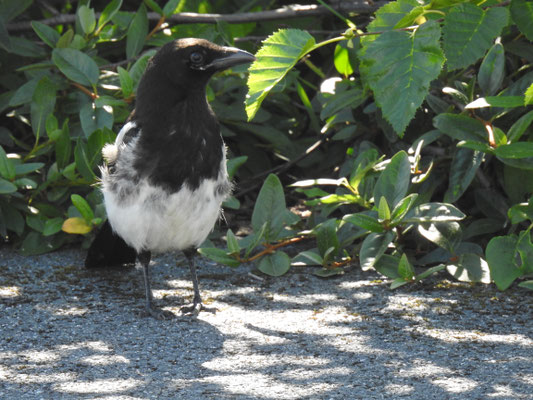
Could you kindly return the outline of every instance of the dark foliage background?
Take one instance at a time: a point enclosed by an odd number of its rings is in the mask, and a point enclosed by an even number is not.
[[[225,250],[207,243],[199,252],[230,267],[254,260],[263,273],[282,276],[292,265],[316,265],[320,277],[342,273],[346,267],[359,263],[363,269],[373,268],[392,280],[393,288],[444,270],[459,280],[497,284],[502,291],[518,280],[521,286],[532,288],[533,250],[530,235],[533,217],[532,71],[533,5],[525,0],[478,2],[448,0],[379,2],[373,3],[308,1],[295,8],[288,1],[213,1],[183,0],[131,2],[114,1],[56,1],[6,0],[0,4],[0,233],[5,245],[14,246],[25,254],[41,254],[70,243],[87,246],[106,214],[96,185],[102,145],[111,141],[133,107],[136,85],[154,49],[178,37],[200,37],[259,53],[256,64],[224,73],[211,81],[207,95],[220,120],[230,156],[228,168],[236,183],[235,196],[225,204],[227,223],[213,235],[226,239]],[[262,67],[277,73],[264,75]],[[274,18],[268,12],[279,10]]]

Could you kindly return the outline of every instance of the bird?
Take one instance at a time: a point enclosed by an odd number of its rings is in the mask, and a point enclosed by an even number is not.
[[[142,268],[145,292],[145,307],[148,314],[158,319],[167,319],[171,314],[155,307],[150,282],[150,261],[153,253],[162,253],[170,251],[182,251],[188,263],[194,290],[193,305],[181,307],[181,313],[196,315],[203,309],[193,257],[197,248],[207,237],[220,217],[222,202],[230,195],[232,187],[226,168],[226,148],[221,135],[218,121],[207,100],[206,91],[208,82],[215,73],[237,65],[254,62],[254,55],[238,48],[218,45],[204,39],[194,38],[175,39],[162,46],[149,61],[136,90],[135,107],[120,130],[114,142],[103,146],[100,186],[108,219],[88,250],[85,265],[90,268],[116,264],[138,262]]]

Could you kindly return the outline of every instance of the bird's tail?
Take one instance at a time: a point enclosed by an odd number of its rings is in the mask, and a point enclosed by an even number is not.
[[[97,234],[88,251],[85,261],[85,268],[98,268],[118,266],[135,263],[137,252],[131,247],[120,237],[114,233],[112,228],[107,220],[102,226]]]

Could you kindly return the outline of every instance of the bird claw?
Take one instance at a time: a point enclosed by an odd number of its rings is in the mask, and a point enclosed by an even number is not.
[[[209,312],[215,314],[216,310],[215,308],[210,308],[206,307],[200,302],[194,302],[192,305],[188,306],[184,306],[180,308],[180,312],[184,315],[191,316],[196,316],[198,315],[200,311]]]

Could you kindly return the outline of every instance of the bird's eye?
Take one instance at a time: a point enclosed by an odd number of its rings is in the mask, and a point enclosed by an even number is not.
[[[192,63],[197,65],[203,63],[204,59],[204,57],[202,53],[198,52],[194,52],[190,54],[190,60]]]

